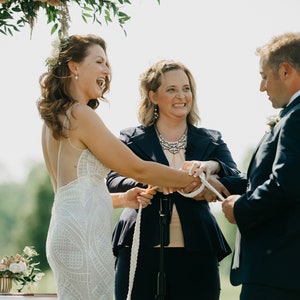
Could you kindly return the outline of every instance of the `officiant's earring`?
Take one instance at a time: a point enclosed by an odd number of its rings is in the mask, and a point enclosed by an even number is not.
[[[159,115],[158,112],[158,107],[156,104],[154,107],[154,111],[153,120],[156,121],[157,120]]]
[[[75,80],[78,80],[78,75],[75,75]]]

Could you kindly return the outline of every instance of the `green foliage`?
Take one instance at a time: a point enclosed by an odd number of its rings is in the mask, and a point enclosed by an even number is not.
[[[0,254],[2,257],[10,253],[17,252],[26,245],[34,245],[39,254],[40,266],[43,270],[49,268],[46,258],[45,249],[45,244],[53,200],[53,193],[51,184],[49,177],[43,164],[39,164],[32,168],[25,183],[21,184],[17,183],[4,184],[0,185],[0,196],[2,208],[0,211],[0,228],[1,232],[0,237]]]
[[[48,24],[52,24],[51,33],[52,34],[57,31],[59,35],[66,34],[69,26],[70,17],[69,16],[68,5],[73,4],[77,4],[82,12],[82,18],[86,23],[89,19],[102,25],[103,18],[106,23],[113,22],[113,18],[117,19],[118,23],[122,28],[126,21],[131,18],[126,13],[121,10],[124,4],[131,4],[129,0],[108,1],[106,0],[88,0],[84,1],[80,0],[63,0],[57,1],[49,0],[45,2],[29,0],[7,0],[6,2],[0,5],[0,33],[13,35],[13,31],[20,31],[25,25],[29,24],[32,29],[38,13],[40,10],[44,10]]]
[[[25,217],[24,223],[27,224],[26,231],[30,228],[29,232],[25,235],[32,245],[35,245],[36,249],[40,254],[39,258],[40,262],[40,265],[43,270],[49,268],[48,262],[47,261],[45,248],[46,242],[47,233],[50,221],[52,204],[53,204],[54,195],[50,179],[44,167],[45,166],[39,166],[32,170],[32,171],[29,175],[27,185],[32,189],[28,191],[31,195],[32,208]],[[24,243],[24,240],[21,242]]]
[[[7,183],[0,185],[0,201],[1,205],[0,216],[0,228],[1,232],[0,237],[0,257],[3,257],[10,253],[14,253],[19,250],[18,246],[14,244],[14,235],[13,233],[19,221],[22,217],[23,211],[24,206],[22,205],[27,203],[26,189],[24,185],[17,183]]]
[[[67,35],[70,20],[69,11],[69,5],[77,4],[81,11],[82,20],[86,23],[89,21],[95,22],[101,25],[103,21],[107,24],[116,20],[126,35],[124,27],[125,22],[131,18],[122,10],[125,5],[131,5],[130,0],[119,0],[115,1],[101,0],[45,0],[41,1],[27,0],[3,0],[3,4],[0,3],[0,33],[13,36],[14,32],[19,32],[24,27],[29,24],[32,31],[35,22],[39,11],[43,10],[47,18],[47,23],[52,25],[51,30],[51,34],[57,32],[59,36]],[[161,2],[157,0],[159,4]]]

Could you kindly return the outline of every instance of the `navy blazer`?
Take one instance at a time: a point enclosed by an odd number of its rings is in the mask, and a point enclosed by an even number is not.
[[[232,252],[226,241],[214,217],[210,211],[210,207],[206,201],[197,201],[193,199],[184,197],[178,193],[174,193],[169,196],[171,200],[172,206],[175,202],[181,222],[183,232],[185,248],[192,251],[214,252],[220,260]],[[221,170],[219,176],[231,175],[239,173],[233,160],[231,154],[218,131],[204,129],[189,125],[187,135],[186,160],[217,160],[221,166]],[[168,161],[164,154],[155,130],[154,126],[147,127],[139,126],[122,130],[120,139],[136,154],[144,160],[158,162],[168,166]],[[152,205],[147,206],[142,212],[141,225],[140,248],[151,248],[160,243],[159,216],[159,208],[161,193],[157,193],[152,200]],[[132,243],[133,234],[137,213],[136,209],[125,208],[122,213],[116,225],[113,236],[113,249],[116,256],[118,255],[118,247],[126,245],[130,246]],[[110,192],[120,192],[125,191],[137,185],[143,186],[132,179],[123,177],[117,173],[112,171],[107,175],[107,186]]]
[[[234,214],[242,236],[241,245],[240,268],[231,271],[231,284],[236,285],[247,283],[257,283],[272,286],[300,290],[300,184],[299,178],[300,166],[300,96],[283,110],[280,122],[268,133],[263,137],[253,155],[247,172],[244,176],[223,178],[220,180],[229,189],[232,194],[243,194],[234,204]]]

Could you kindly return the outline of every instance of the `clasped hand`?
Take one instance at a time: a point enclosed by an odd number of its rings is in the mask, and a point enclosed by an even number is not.
[[[229,191],[225,187],[218,179],[220,177],[216,174],[220,171],[220,164],[216,161],[211,160],[207,161],[186,161],[181,169],[187,171],[194,176],[198,176],[204,172],[206,179],[218,192],[226,197],[230,195]],[[214,202],[219,200],[216,194],[207,188],[205,188],[197,195],[192,199],[199,200],[205,200],[209,202]],[[183,190],[184,193],[188,193],[192,192],[198,188],[199,188],[199,185],[196,186],[191,184],[186,187]]]
[[[230,195],[229,191],[224,187],[218,179],[220,177],[216,174],[220,171],[220,166],[218,162],[210,160],[208,161],[197,161],[186,161],[185,162],[181,169],[189,173],[189,175],[195,177],[195,181],[194,181],[183,189],[179,189],[167,187],[156,187],[150,186],[146,189],[136,187],[129,190],[124,195],[127,200],[125,206],[132,208],[138,208],[141,202],[143,208],[147,207],[150,204],[153,197],[157,191],[159,191],[165,194],[169,194],[180,190],[180,191],[188,194],[198,189],[202,184],[202,183],[199,177],[204,171],[206,179],[219,193],[227,197]],[[209,202],[214,202],[218,200],[217,196],[213,192],[206,188],[204,188],[200,193],[196,195],[193,199],[198,200],[205,200]]]
[[[229,191],[225,187],[218,179],[220,177],[216,174],[220,171],[220,164],[216,161],[211,160],[207,161],[198,161],[195,160],[191,161],[185,161],[183,166],[182,166],[181,170],[188,172],[190,176],[195,176],[195,181],[194,181],[183,189],[177,189],[162,187],[159,190],[163,192],[164,194],[168,194],[173,192],[177,190],[182,192],[186,194],[193,192],[199,188],[202,184],[202,183],[199,177],[202,173],[205,173],[206,180],[221,194],[222,194],[226,197],[230,195]],[[214,202],[219,200],[215,193],[206,188],[205,188],[198,194],[192,198],[198,200],[205,200],[209,202]]]

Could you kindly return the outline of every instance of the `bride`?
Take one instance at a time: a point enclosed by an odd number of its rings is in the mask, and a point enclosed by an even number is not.
[[[42,144],[45,163],[51,179],[55,195],[46,246],[47,256],[57,287],[58,299],[69,300],[100,300],[113,299],[114,277],[114,262],[111,243],[113,216],[113,207],[137,207],[140,201],[145,207],[155,194],[155,190],[136,188],[125,193],[109,195],[104,179],[111,168],[124,176],[151,185],[160,185],[165,192],[191,186],[195,181],[200,185],[199,178],[157,163],[144,161],[133,154],[131,150],[121,142],[109,131],[95,111],[99,103],[99,99],[103,99],[110,86],[111,71],[106,52],[106,43],[101,37],[90,35],[84,36],[74,35],[62,39],[53,44],[53,55],[47,59],[48,71],[40,76],[41,96],[37,104],[40,115],[44,122],[42,133]]]

